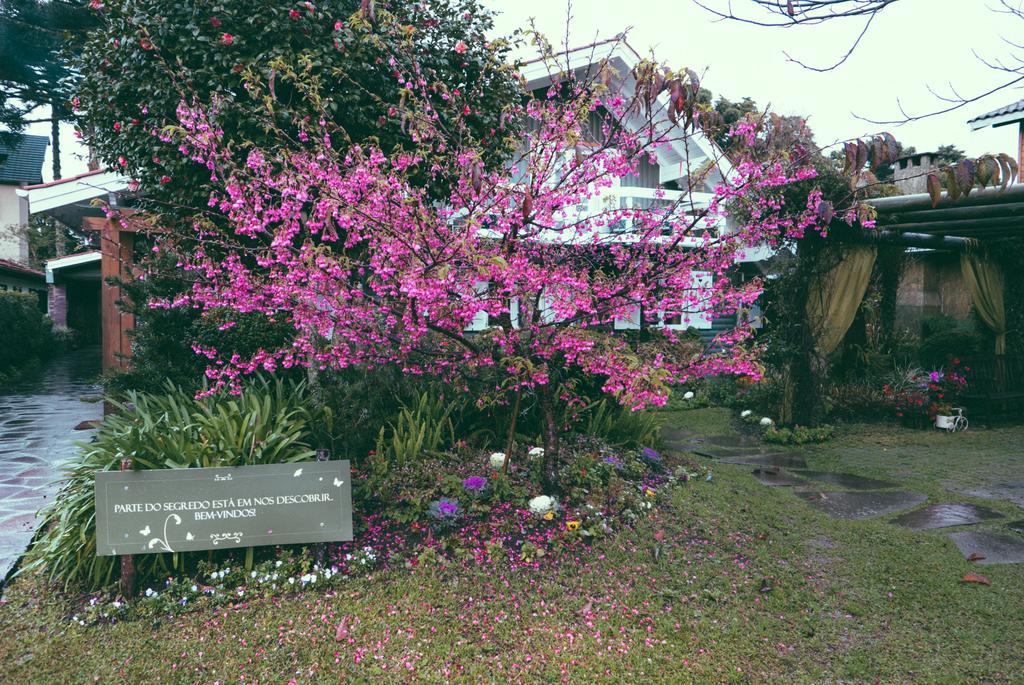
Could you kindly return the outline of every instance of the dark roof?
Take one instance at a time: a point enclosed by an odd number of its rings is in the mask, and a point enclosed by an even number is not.
[[[0,273],[5,272],[20,275],[39,278],[44,278],[45,276],[43,272],[36,270],[14,261],[0,259]]]
[[[48,137],[26,134],[19,136],[13,147],[0,142],[0,183],[6,184],[37,183],[42,183],[42,170],[46,149],[49,143]]]
[[[970,124],[1000,117],[1016,113],[1022,113],[1022,118],[1024,118],[1024,100],[1020,100],[1016,102],[971,119],[967,122]]]

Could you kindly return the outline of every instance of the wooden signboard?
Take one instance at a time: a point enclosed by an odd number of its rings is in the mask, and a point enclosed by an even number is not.
[[[98,556],[206,550],[271,545],[352,540],[352,509],[349,461],[323,461],[221,468],[169,469],[97,473],[95,491]]]

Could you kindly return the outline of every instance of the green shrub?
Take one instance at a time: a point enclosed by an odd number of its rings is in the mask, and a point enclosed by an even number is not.
[[[947,363],[950,358],[967,357],[978,354],[983,349],[983,337],[975,328],[971,321],[957,321],[948,317],[930,317],[922,322],[923,335],[919,351],[919,360],[925,367],[937,367]]]
[[[659,444],[659,424],[655,413],[640,411],[632,411],[609,399],[603,399],[590,405],[583,410],[579,429],[583,434],[601,438],[611,445],[626,447],[650,447]]]
[[[52,324],[48,317],[39,310],[39,300],[35,294],[9,291],[2,291],[0,295],[0,371],[0,377],[47,356],[52,348]]]
[[[427,390],[420,392],[412,406],[402,407],[395,422],[389,424],[388,434],[384,426],[380,428],[375,450],[377,457],[385,457],[388,461],[400,466],[416,461],[424,453],[437,453],[440,449],[454,445],[456,440],[452,416],[460,407],[462,403],[459,399],[447,402],[438,395]]]
[[[116,579],[119,569],[116,557],[96,557],[94,489],[96,472],[119,469],[121,458],[132,458],[134,467],[149,469],[233,466],[292,462],[310,459],[315,453],[309,446],[311,416],[303,406],[306,394],[303,386],[278,382],[254,381],[237,397],[222,395],[198,400],[181,390],[170,386],[165,394],[128,393],[126,402],[117,404],[118,412],[105,419],[92,443],[83,444],[81,452],[66,468],[66,480],[52,503],[42,513],[44,521],[41,534],[30,551],[25,570],[39,570],[66,587],[79,584],[94,588],[104,586]],[[161,554],[136,557],[136,566],[140,581],[194,565],[199,554]]]
[[[834,427],[826,425],[814,428],[797,425],[791,428],[785,428],[769,427],[763,434],[764,441],[772,444],[787,445],[798,445],[824,443],[834,436]]]
[[[824,403],[828,415],[836,418],[849,419],[874,419],[890,416],[892,412],[891,402],[884,395],[881,382],[855,382],[840,383],[828,386],[825,391]]]

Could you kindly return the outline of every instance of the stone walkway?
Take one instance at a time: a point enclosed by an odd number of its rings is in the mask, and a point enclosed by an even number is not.
[[[900,514],[889,522],[917,531],[957,527],[949,536],[965,558],[982,564],[1019,563],[1024,561],[1024,522],[1003,523],[1004,515],[991,509],[966,503],[942,503],[919,507],[929,500],[925,494],[900,490],[898,483],[843,473],[810,470],[802,455],[762,446],[745,438],[731,435],[702,437],[686,431],[670,428],[661,432],[669,448],[694,453],[720,462],[754,467],[751,472],[764,486],[793,488],[794,494],[833,517],[844,519],[864,519],[883,515]],[[823,491],[815,488],[814,481],[828,484],[840,489]],[[989,529],[961,528],[995,522],[999,527]],[[1021,507],[1024,502],[1013,497],[1003,497]],[[1023,483],[1008,483],[1006,489],[1013,490]]]
[[[56,490],[62,463],[75,453],[75,441],[88,440],[93,431],[74,431],[75,426],[84,421],[101,419],[102,403],[83,401],[82,397],[96,399],[100,391],[95,381],[100,371],[100,351],[98,347],[89,347],[66,354],[52,361],[38,371],[0,390],[0,581],[4,577],[28,545],[38,524],[36,512],[49,502]]]

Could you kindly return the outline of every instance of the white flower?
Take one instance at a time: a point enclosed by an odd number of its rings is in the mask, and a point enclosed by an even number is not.
[[[502,452],[495,452],[490,455],[489,461],[491,468],[497,469],[501,469],[504,465],[506,460],[506,455]]]
[[[197,592],[198,588],[197,585],[192,585],[190,589],[191,589],[192,592]]]
[[[742,411],[740,415],[741,418],[746,418],[752,415],[753,411],[748,409],[743,411]]]
[[[773,420],[771,418],[767,417],[763,417],[760,421],[760,425],[765,427],[770,426],[773,424]]]
[[[528,504],[530,511],[535,514],[544,514],[550,511],[553,511],[556,506],[556,501],[550,497],[545,495],[541,495],[531,499]]]
[[[275,567],[279,568],[282,565],[283,561],[281,560],[277,560],[275,563]]]
[[[691,391],[687,391],[683,396],[684,401],[685,400],[690,400],[694,398],[695,394]]]
[[[529,450],[528,456],[532,458],[537,457],[542,457],[544,454],[544,447],[534,447]]]
[[[152,588],[148,588],[145,592],[145,596],[147,597],[151,597],[156,595],[157,594]]]

